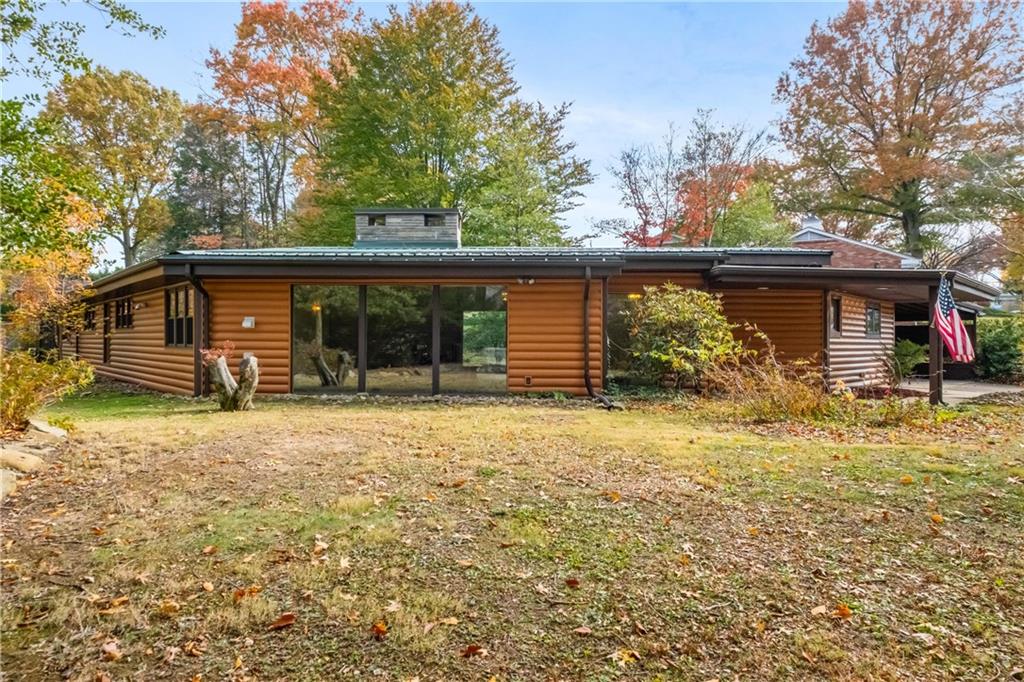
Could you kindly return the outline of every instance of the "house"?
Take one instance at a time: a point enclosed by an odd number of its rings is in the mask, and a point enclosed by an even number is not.
[[[783,359],[807,358],[819,364],[833,382],[840,379],[852,386],[870,385],[884,376],[883,355],[893,343],[897,304],[929,305],[943,276],[950,279],[957,300],[988,304],[998,293],[985,285],[954,273],[881,267],[834,267],[832,249],[780,248],[691,248],[461,247],[459,213],[444,209],[367,209],[356,212],[356,243],[352,248],[312,247],[179,251],[142,263],[95,281],[81,333],[62,339],[62,352],[89,360],[99,375],[174,393],[197,395],[205,391],[200,349],[233,342],[236,355],[255,354],[261,365],[261,393],[331,393],[563,392],[576,395],[601,392],[610,380],[619,380],[629,344],[619,312],[629,299],[643,296],[644,286],[667,282],[719,292],[730,321],[755,324],[772,339]],[[933,400],[941,396],[941,372],[933,372]],[[933,354],[940,343],[933,333]]]

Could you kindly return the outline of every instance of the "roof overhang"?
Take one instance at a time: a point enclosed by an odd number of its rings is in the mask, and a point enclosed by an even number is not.
[[[929,301],[929,286],[937,286],[944,276],[951,284],[954,296],[957,300],[989,303],[999,294],[999,290],[959,273],[933,270],[913,270],[870,268],[865,269],[824,267],[816,268],[797,267],[741,266],[728,264],[715,266],[709,273],[709,283],[724,288],[733,287],[823,288],[842,291],[871,298],[894,301]]]

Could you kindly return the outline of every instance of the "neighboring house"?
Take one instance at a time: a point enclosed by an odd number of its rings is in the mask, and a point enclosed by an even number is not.
[[[357,244],[350,248],[313,247],[179,251],[137,265],[96,281],[82,333],[63,340],[63,352],[90,360],[99,375],[137,383],[162,391],[197,395],[205,391],[200,349],[233,342],[237,356],[253,353],[261,364],[260,393],[400,392],[563,392],[578,395],[601,391],[620,370],[629,348],[619,312],[629,299],[641,297],[646,286],[668,282],[720,292],[727,317],[737,325],[754,324],[772,339],[783,359],[812,359],[831,377],[853,386],[875,383],[883,377],[882,358],[895,339],[896,306],[907,304],[927,306],[943,275],[951,281],[956,299],[987,304],[998,292],[960,274],[878,267],[834,267],[832,249],[780,248],[566,248],[461,247],[459,215],[454,210],[365,209],[356,213]]]
[[[852,239],[825,231],[817,220],[806,220],[800,230],[792,235],[792,244],[799,248],[828,250],[832,252],[831,265],[835,267],[915,269],[922,267],[921,259],[872,244]]]

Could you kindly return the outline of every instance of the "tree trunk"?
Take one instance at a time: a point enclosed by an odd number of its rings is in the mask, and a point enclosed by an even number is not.
[[[315,318],[315,339],[314,343],[316,352],[312,359],[320,379],[322,386],[335,386],[339,385],[338,379],[328,366],[323,356],[323,326],[322,309],[316,303]]]
[[[230,371],[225,357],[221,356],[208,365],[210,383],[216,394],[222,411],[241,411],[253,409],[252,399],[258,384],[259,375],[257,358],[253,356],[246,357],[241,360],[239,368],[239,381],[236,382]]]

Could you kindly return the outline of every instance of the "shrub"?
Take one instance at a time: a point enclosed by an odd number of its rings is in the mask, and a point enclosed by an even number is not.
[[[899,341],[891,348],[886,357],[886,363],[892,386],[898,386],[905,378],[911,374],[917,365],[928,361],[928,347],[906,339]]]
[[[711,368],[729,361],[742,353],[742,345],[733,338],[732,326],[725,318],[720,300],[716,295],[696,289],[686,289],[669,283],[659,287],[645,287],[645,295],[625,311],[631,338],[631,362],[634,372],[656,382],[669,385],[677,389],[685,385],[700,387],[704,376]]]
[[[69,359],[57,360],[52,353],[38,361],[31,353],[24,351],[5,352],[0,362],[2,373],[0,380],[0,432],[6,433],[24,429],[32,415],[41,408],[91,383],[93,379],[93,368],[86,362]]]
[[[826,413],[830,398],[824,378],[820,370],[809,361],[782,362],[777,358],[775,346],[765,334],[755,328],[751,328],[754,337],[761,341],[763,349],[759,351],[747,351],[717,365],[707,376],[709,390],[727,398],[745,416],[759,422],[771,422],[789,419],[803,419],[819,417]]]
[[[978,338],[978,358],[976,366],[980,375],[986,378],[1010,381],[1020,381],[1024,376],[1024,318],[980,318],[978,322],[977,334]]]

